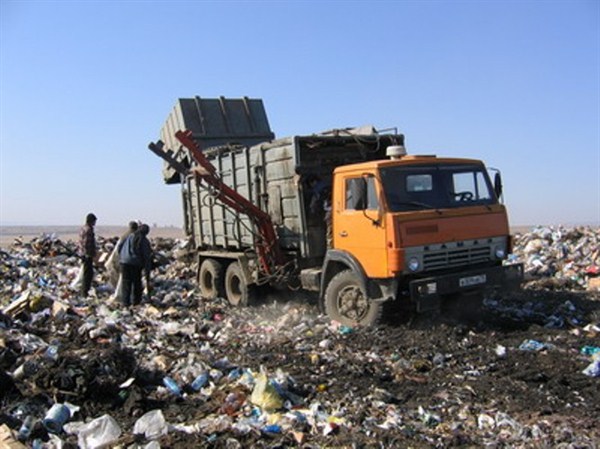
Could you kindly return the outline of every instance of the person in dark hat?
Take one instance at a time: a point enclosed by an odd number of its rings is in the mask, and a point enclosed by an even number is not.
[[[86,217],[85,225],[81,228],[79,238],[79,255],[82,260],[82,277],[81,294],[84,298],[87,296],[92,284],[93,276],[93,267],[97,252],[96,242],[94,228],[98,218],[92,213],[88,213]]]
[[[142,279],[142,274],[145,273],[148,286],[148,290],[150,295],[150,273],[152,266],[152,251],[150,243],[147,237],[150,227],[146,224],[141,224],[136,231],[125,238],[118,246],[122,278],[122,293],[121,300],[124,306],[136,305],[141,303],[143,290]]]

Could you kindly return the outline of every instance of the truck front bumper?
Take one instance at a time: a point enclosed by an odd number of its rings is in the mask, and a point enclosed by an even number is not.
[[[523,264],[513,264],[511,265],[485,268],[458,273],[437,276],[411,281],[409,285],[410,297],[416,306],[417,312],[439,308],[441,298],[446,295],[476,292],[493,289],[513,289],[518,287],[523,278]]]

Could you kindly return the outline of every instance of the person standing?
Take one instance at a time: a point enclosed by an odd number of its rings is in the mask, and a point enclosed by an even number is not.
[[[122,294],[122,276],[119,257],[119,252],[118,250],[119,246],[126,238],[137,230],[139,225],[137,221],[130,221],[127,230],[118,240],[105,265],[109,277],[109,281],[115,288],[114,294],[111,297],[111,299],[121,300]]]
[[[124,306],[137,305],[141,303],[143,287],[142,284],[142,273],[144,272],[146,277],[149,295],[150,293],[150,275],[152,260],[152,250],[147,236],[149,232],[149,227],[145,223],[139,226],[138,230],[126,237],[118,246],[122,278],[122,295],[121,300]]]
[[[87,296],[92,284],[93,276],[93,271],[94,261],[96,257],[97,251],[94,227],[97,221],[97,218],[92,212],[86,215],[86,224],[81,228],[79,238],[79,254],[82,260],[82,277],[81,294],[84,298]]]

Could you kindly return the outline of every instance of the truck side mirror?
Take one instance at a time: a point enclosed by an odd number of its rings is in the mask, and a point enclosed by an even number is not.
[[[501,198],[503,189],[501,176],[499,172],[496,172],[494,178],[494,190],[497,198],[499,199]]]

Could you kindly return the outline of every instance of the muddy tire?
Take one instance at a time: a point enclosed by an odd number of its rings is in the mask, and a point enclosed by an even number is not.
[[[224,272],[223,265],[218,261],[214,259],[205,259],[201,264],[198,276],[198,280],[201,296],[210,300],[215,299],[219,297],[223,297],[225,293],[223,276]]]
[[[330,318],[348,326],[373,326],[377,324],[381,318],[382,308],[382,303],[369,300],[362,290],[355,274],[350,269],[339,273],[333,277],[326,290],[324,301],[325,311]]]
[[[246,306],[252,303],[254,298],[254,289],[245,282],[241,267],[238,262],[232,262],[227,268],[225,275],[225,291],[226,297],[229,303],[234,306]]]

